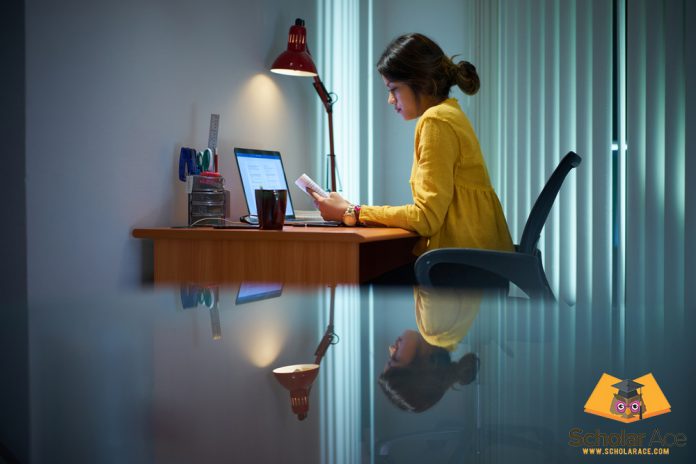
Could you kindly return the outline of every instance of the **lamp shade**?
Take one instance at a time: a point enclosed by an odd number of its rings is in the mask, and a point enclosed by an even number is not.
[[[291,26],[289,32],[287,50],[282,53],[274,62],[271,68],[271,72],[282,74],[298,76],[317,76],[317,69],[307,49],[306,40],[306,31],[303,20],[298,18],[295,22],[295,25]]]
[[[300,364],[298,365],[285,366],[273,370],[273,373],[278,382],[285,388],[290,391],[291,404],[292,410],[297,416],[299,420],[304,420],[307,416],[309,408],[309,391],[318,374],[319,369],[319,365],[315,364]]]

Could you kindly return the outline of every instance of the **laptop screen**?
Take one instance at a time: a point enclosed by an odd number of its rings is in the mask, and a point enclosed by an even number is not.
[[[240,285],[235,303],[237,305],[281,296],[283,287],[283,285],[279,283],[254,283],[243,282]]]
[[[234,150],[245,198],[250,215],[257,215],[255,196],[255,190],[260,189],[279,189],[288,191],[287,195],[286,218],[294,218],[294,212],[281,157],[279,152],[240,148],[235,148]]]

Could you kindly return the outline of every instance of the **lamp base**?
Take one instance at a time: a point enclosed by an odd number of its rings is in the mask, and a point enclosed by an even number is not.
[[[335,155],[328,154],[326,155],[325,184],[325,190],[329,192],[334,191],[339,192],[343,191],[342,187],[342,183],[338,167],[335,162]],[[335,171],[335,181],[336,183],[334,190],[331,185],[332,179],[331,169],[333,164]],[[331,161],[333,155],[334,162]]]

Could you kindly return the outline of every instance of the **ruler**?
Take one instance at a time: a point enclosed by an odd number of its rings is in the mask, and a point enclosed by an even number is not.
[[[216,151],[218,139],[219,120],[220,118],[219,114],[211,114],[210,121],[209,136],[208,143],[208,147],[215,153]]]

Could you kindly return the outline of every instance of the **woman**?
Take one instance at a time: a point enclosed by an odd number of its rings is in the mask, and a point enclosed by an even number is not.
[[[501,205],[491,183],[476,135],[470,122],[455,98],[449,98],[450,88],[455,84],[470,96],[478,91],[480,83],[475,67],[467,61],[454,62],[446,56],[437,44],[422,34],[413,33],[398,37],[388,45],[376,66],[389,92],[388,101],[405,120],[419,119],[415,130],[414,157],[410,181],[414,203],[401,206],[361,206],[353,205],[334,192],[327,199],[314,194],[316,203],[324,219],[342,221],[347,225],[356,225],[398,227],[415,232],[422,237],[413,251],[417,256],[430,249],[446,247],[461,247],[504,250],[514,250]]]
[[[390,357],[384,370],[378,379],[378,383],[389,400],[400,409],[412,412],[422,412],[434,406],[454,384],[466,385],[475,380],[479,367],[479,358],[473,353],[468,353],[456,362],[451,361],[450,352],[441,347],[430,345],[418,332],[406,330],[402,334],[389,349]]]
[[[381,388],[389,400],[400,409],[416,412],[422,412],[434,406],[450,388],[457,384],[466,386],[475,379],[479,366],[479,360],[475,354],[467,353],[456,361],[452,361],[451,354],[469,332],[478,314],[483,295],[480,291],[434,292],[421,288],[414,288],[415,312],[418,331],[406,330],[389,348],[389,359],[378,381]]]

